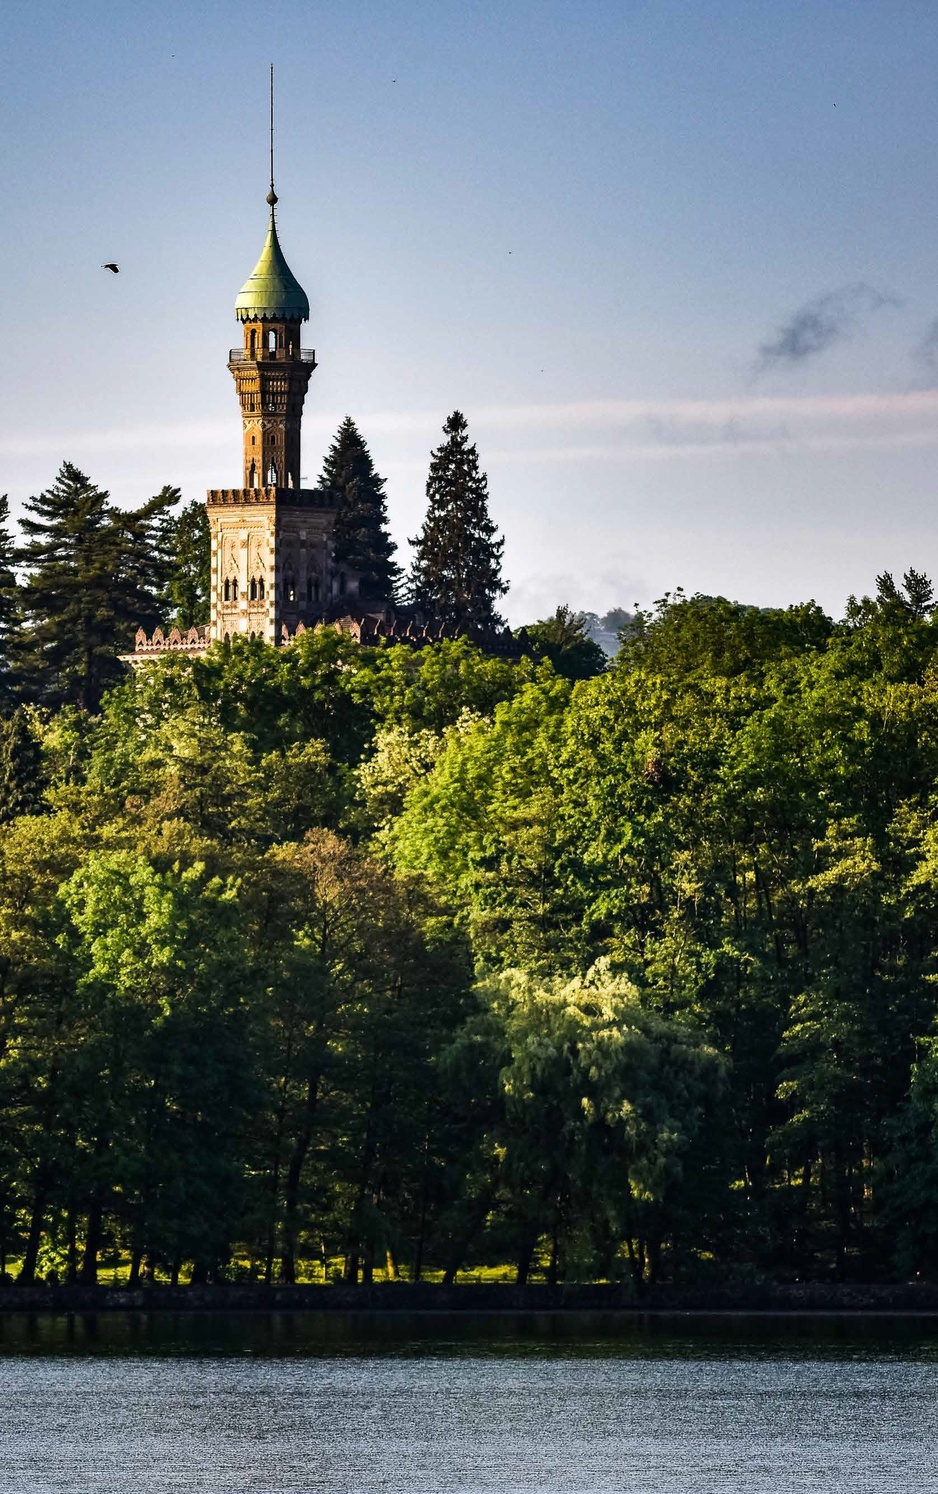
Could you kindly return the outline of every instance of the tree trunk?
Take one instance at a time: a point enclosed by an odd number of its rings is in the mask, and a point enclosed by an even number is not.
[[[551,1238],[551,1249],[547,1275],[548,1284],[552,1287],[556,1287],[560,1278],[559,1237],[559,1218],[555,1215]]]
[[[318,1100],[319,1075],[317,1073],[308,1084],[303,1124],[293,1149],[288,1166],[284,1195],[284,1217],[282,1233],[280,1280],[286,1284],[294,1284],[296,1277],[295,1250],[299,1224],[299,1204],[302,1175],[314,1132],[314,1123]]]
[[[98,1279],[98,1257],[102,1239],[103,1203],[99,1191],[95,1189],[89,1210],[86,1239],[80,1271],[80,1279],[83,1284],[96,1284]]]
[[[428,1202],[428,1185],[430,1134],[428,1126],[425,1136],[423,1151],[423,1164],[421,1173],[420,1206],[418,1229],[413,1268],[413,1282],[419,1282],[422,1276],[423,1260]]]
[[[538,1238],[537,1233],[529,1226],[525,1226],[521,1236],[517,1266],[516,1282],[517,1286],[525,1286],[528,1281],[532,1261]]]
[[[365,1252],[362,1268],[362,1285],[370,1286],[373,1284],[374,1274],[375,1246],[373,1238],[369,1238],[366,1243]]]
[[[488,1190],[477,1200],[464,1229],[451,1244],[442,1284],[446,1286],[453,1285],[456,1277],[469,1246],[486,1218],[492,1201],[492,1191]]]
[[[632,1277],[636,1288],[640,1291],[644,1288],[646,1279],[646,1247],[643,1239],[633,1239],[631,1235],[627,1237],[627,1249]]]
[[[67,1272],[66,1279],[69,1284],[74,1284],[78,1278],[77,1237],[77,1212],[74,1200],[70,1200],[68,1210],[66,1229],[67,1243]]]
[[[142,1256],[142,1251],[136,1247],[132,1250],[128,1282],[129,1287],[135,1287],[139,1285]]]
[[[21,1283],[28,1285],[34,1284],[39,1250],[41,1242],[47,1199],[47,1192],[43,1186],[38,1186],[34,1196],[26,1242],[22,1263],[18,1278]]]

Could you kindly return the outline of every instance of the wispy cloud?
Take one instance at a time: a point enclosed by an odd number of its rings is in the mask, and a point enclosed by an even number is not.
[[[920,387],[906,392],[818,396],[743,395],[720,399],[600,400],[474,407],[467,412],[485,462],[557,462],[593,459],[628,461],[705,458],[749,452],[882,448],[938,445],[938,387]],[[164,455],[168,449],[202,452],[198,467],[211,468],[217,452],[237,461],[237,432],[228,421],[155,424],[126,428],[0,435],[0,459],[29,457],[86,459],[90,456],[127,453]],[[379,445],[386,470],[425,468],[430,447],[437,443],[441,421],[439,410],[387,410],[361,413],[357,420],[365,436]],[[310,451],[331,437],[343,412],[314,412],[304,424]],[[309,473],[315,472],[316,458],[310,457]]]
[[[884,307],[897,307],[900,303],[896,298],[862,282],[857,282],[820,295],[796,310],[759,349],[754,369],[756,375],[775,368],[801,364],[818,356],[834,345],[850,337],[867,316]]]

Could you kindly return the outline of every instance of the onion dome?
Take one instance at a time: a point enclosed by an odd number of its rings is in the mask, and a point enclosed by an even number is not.
[[[267,198],[270,208],[270,221],[264,246],[257,264],[236,299],[236,317],[243,322],[263,319],[274,320],[308,320],[310,313],[308,298],[288,266],[279,243],[275,218],[276,195],[272,189]]]

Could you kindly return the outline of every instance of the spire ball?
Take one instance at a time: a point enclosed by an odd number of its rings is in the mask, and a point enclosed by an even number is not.
[[[272,184],[270,190],[265,199],[268,204],[273,208],[279,200]]]

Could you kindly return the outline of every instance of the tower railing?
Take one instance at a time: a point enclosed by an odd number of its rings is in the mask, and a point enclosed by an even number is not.
[[[249,362],[281,362],[286,363],[298,361],[316,366],[316,355],[314,349],[306,348],[295,349],[291,352],[287,349],[274,352],[259,348],[254,354],[242,347],[230,349],[228,363]]]

